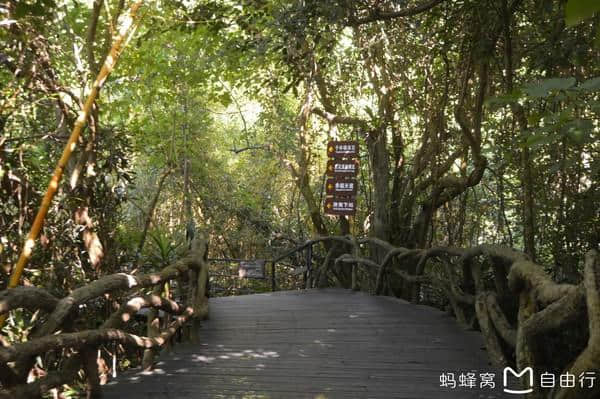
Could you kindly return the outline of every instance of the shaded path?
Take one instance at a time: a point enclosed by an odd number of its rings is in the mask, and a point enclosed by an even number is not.
[[[200,333],[200,344],[177,345],[173,354],[163,356],[152,373],[125,373],[116,381],[104,387],[106,398],[115,398],[324,398],[500,398],[500,394],[488,388],[443,388],[439,386],[441,372],[468,373],[496,372],[495,385],[501,385],[501,375],[488,363],[482,339],[478,333],[462,330],[449,315],[432,308],[410,304],[393,298],[372,296],[346,290],[329,289],[325,290],[292,291],[255,295],[215,298],[210,299],[210,320],[203,323]]]

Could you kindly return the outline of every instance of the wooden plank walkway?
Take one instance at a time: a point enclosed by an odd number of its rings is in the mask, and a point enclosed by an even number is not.
[[[106,398],[132,399],[143,398],[159,399],[200,398],[412,398],[417,399],[440,398],[501,398],[502,375],[489,364],[479,333],[462,330],[450,316],[433,308],[410,304],[390,297],[377,297],[347,290],[327,289],[322,290],[293,291],[233,297],[211,298],[210,303],[210,319],[204,323],[200,331],[200,345],[176,345],[175,352],[162,356],[153,373],[127,372],[103,388]],[[458,383],[458,375],[473,371],[478,378],[477,388],[440,388],[440,373],[454,372]],[[479,387],[479,373],[495,372],[496,390]]]

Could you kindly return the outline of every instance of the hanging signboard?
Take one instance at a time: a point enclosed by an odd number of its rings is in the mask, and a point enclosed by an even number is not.
[[[357,158],[359,149],[358,141],[329,141],[327,147],[327,156],[334,158]]]
[[[340,197],[329,197],[325,199],[325,213],[329,215],[344,215],[351,216],[355,215],[356,211],[356,199],[351,197],[346,198]]]
[[[345,196],[352,196],[356,195],[357,189],[357,183],[356,179],[351,178],[345,179],[339,179],[331,178],[326,181],[326,195]]]
[[[238,270],[239,278],[261,279],[265,278],[265,260],[254,260],[252,261],[240,261]]]
[[[358,175],[358,163],[353,160],[329,160],[327,163],[327,168],[326,172],[327,176],[344,177],[354,177]]]

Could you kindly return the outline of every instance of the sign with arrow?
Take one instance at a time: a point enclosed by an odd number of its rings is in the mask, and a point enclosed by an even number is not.
[[[344,197],[329,197],[325,199],[325,213],[331,215],[342,215],[351,216],[355,215],[356,211],[356,199],[352,197],[342,198]]]
[[[346,179],[339,179],[331,178],[326,181],[326,195],[343,196],[355,196],[357,192],[357,183],[356,179],[352,178]]]
[[[327,176],[344,177],[354,177],[358,175],[358,162],[354,160],[339,160],[336,159],[327,161],[327,170],[326,172]]]
[[[354,216],[356,212],[356,197],[358,185],[356,177],[359,170],[359,146],[358,141],[343,141],[333,140],[328,142],[327,147],[327,155],[329,159],[327,163],[326,175],[330,177],[326,180],[326,198],[324,204],[324,211],[326,215],[343,216]]]
[[[359,148],[358,141],[329,141],[327,147],[327,156],[334,158],[358,158]]]

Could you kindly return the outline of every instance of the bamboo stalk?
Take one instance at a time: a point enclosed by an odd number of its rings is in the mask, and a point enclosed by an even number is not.
[[[137,12],[144,0],[139,0],[132,4],[128,14],[124,19],[118,34],[115,38],[112,46],[86,100],[83,108],[79,113],[71,134],[56,167],[26,240],[19,258],[13,270],[7,288],[13,288],[18,285],[23,271],[31,256],[45,218],[52,200],[58,189],[59,183],[72,153],[75,149],[82,130],[85,125],[100,90],[109,75],[113,70],[118,59],[125,46],[130,32],[134,32],[137,25],[136,20]],[[0,328],[4,325],[6,315],[1,315],[0,320]]]

